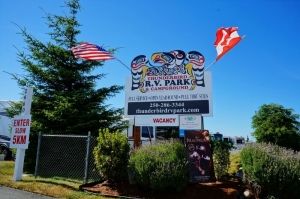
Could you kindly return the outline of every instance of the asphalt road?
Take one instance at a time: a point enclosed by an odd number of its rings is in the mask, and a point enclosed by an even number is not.
[[[21,190],[11,188],[0,186],[0,199],[54,199],[51,197],[45,196],[29,192]]]

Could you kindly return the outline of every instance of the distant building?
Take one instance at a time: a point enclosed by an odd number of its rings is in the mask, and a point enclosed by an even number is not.
[[[9,101],[0,101],[0,135],[1,135],[3,139],[3,137],[10,137],[10,132],[11,118],[7,116],[6,108],[9,108],[11,106],[11,102]]]
[[[221,133],[217,132],[211,136],[214,138],[212,139],[217,140],[223,140],[223,135]]]
[[[245,138],[241,136],[238,137],[237,135],[234,140],[235,140],[235,144],[245,144]]]
[[[4,155],[4,160],[10,160],[13,158],[11,150],[9,148],[10,140],[11,118],[7,116],[6,108],[8,108],[11,106],[11,102],[9,101],[0,101],[0,154],[3,153]]]
[[[214,134],[212,134],[212,139],[217,140],[221,140],[229,142],[232,142],[233,144],[233,148],[234,146],[233,150],[239,150],[243,148],[245,146],[246,142],[248,142],[249,139],[246,140],[244,137],[240,136],[233,136],[235,137],[229,136],[223,136],[223,134],[222,134],[218,132]]]
[[[11,105],[11,101],[0,101],[0,116],[8,116],[5,109],[10,107]]]

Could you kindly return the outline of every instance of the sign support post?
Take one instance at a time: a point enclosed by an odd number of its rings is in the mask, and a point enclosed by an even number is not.
[[[204,119],[202,115],[201,116],[201,130],[204,130]]]
[[[15,164],[13,179],[15,181],[20,181],[22,178],[24,162],[25,154],[25,150],[27,149],[22,149],[18,148],[17,150]]]
[[[153,141],[155,144],[156,138],[156,126],[153,126]]]
[[[13,179],[15,181],[20,181],[22,178],[24,163],[25,154],[26,148],[23,148],[17,147],[17,152],[16,156],[14,172]],[[33,92],[33,88],[29,87],[27,87],[25,91],[24,102],[23,109],[21,115],[26,117],[30,116],[31,105]],[[28,134],[28,140],[29,138],[30,131]],[[13,138],[12,136],[11,141]]]

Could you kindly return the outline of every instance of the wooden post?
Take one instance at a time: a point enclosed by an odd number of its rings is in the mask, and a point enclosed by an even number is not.
[[[141,134],[140,127],[138,126],[134,126],[133,129],[134,146],[134,148],[138,148],[141,144]]]

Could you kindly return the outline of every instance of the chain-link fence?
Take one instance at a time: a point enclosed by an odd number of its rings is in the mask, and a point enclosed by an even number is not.
[[[75,135],[52,135],[40,134],[39,137],[35,172],[35,176],[48,177],[61,177],[73,179],[81,180],[85,183],[92,181],[98,181],[102,179],[96,169],[94,162],[93,150],[97,143],[97,139],[89,134],[87,136]]]

